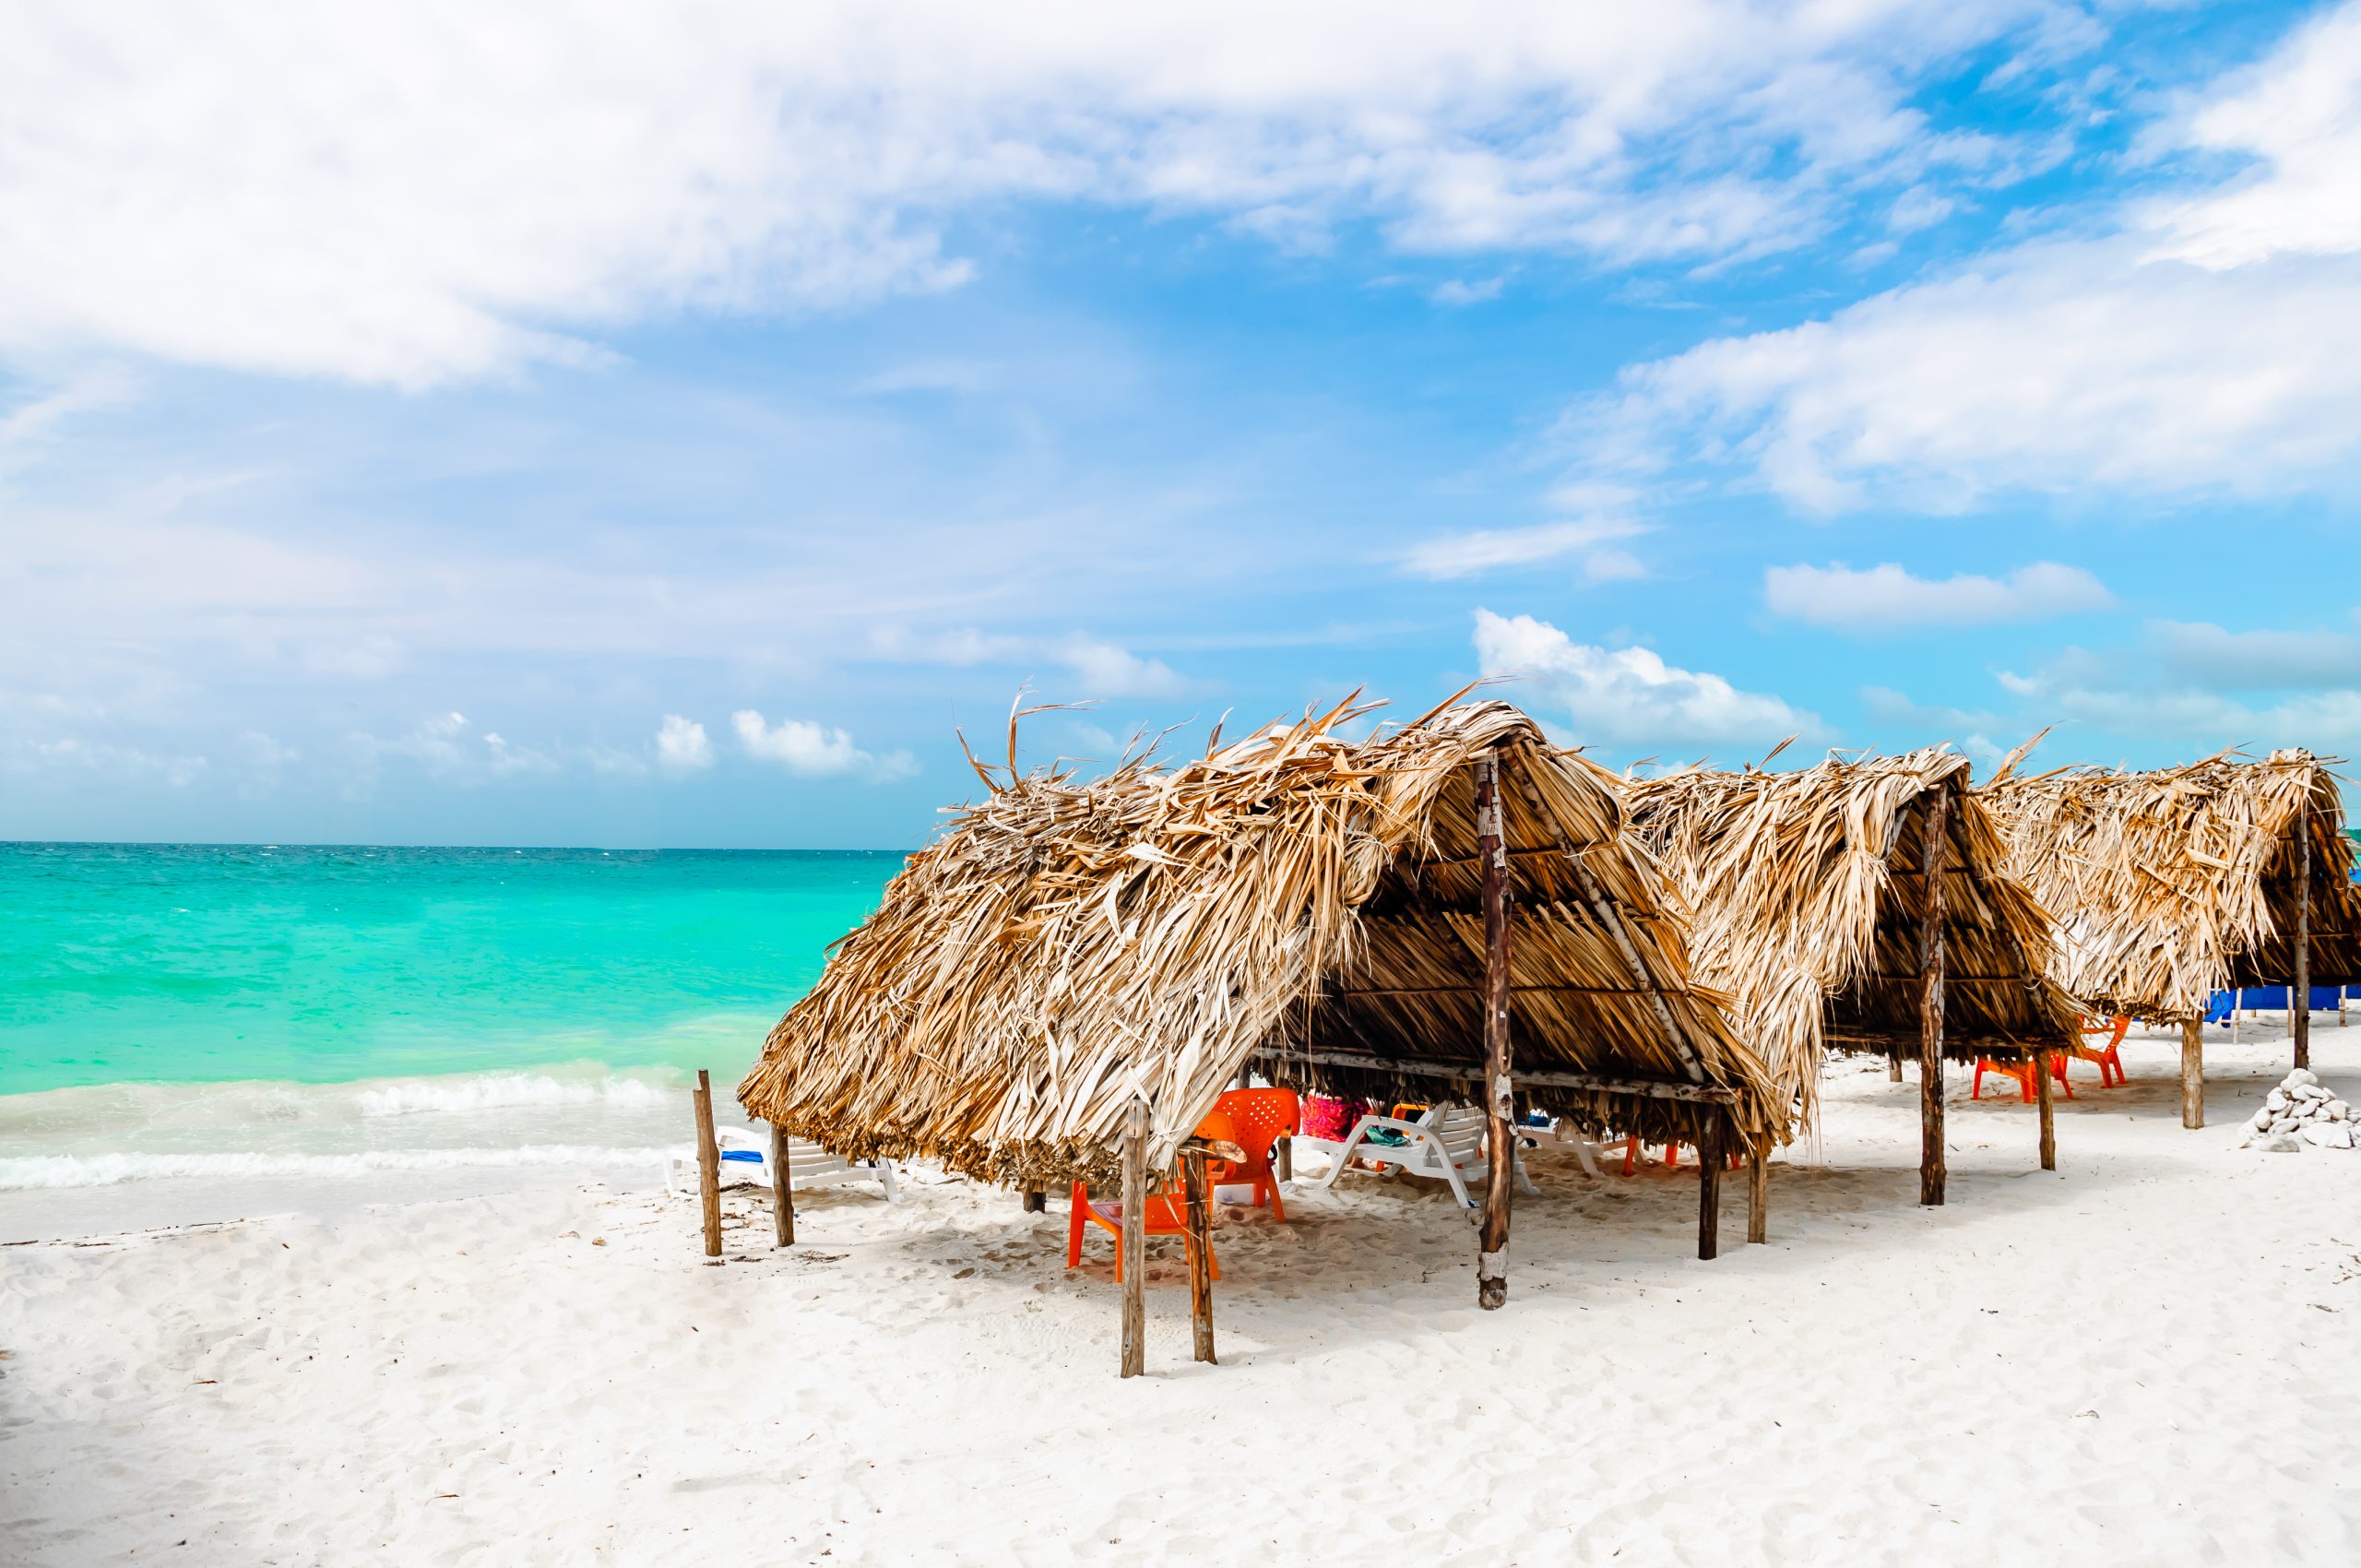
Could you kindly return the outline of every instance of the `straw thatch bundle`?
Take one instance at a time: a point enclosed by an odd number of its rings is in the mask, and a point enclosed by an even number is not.
[[[2095,1006],[2159,1024],[2200,1017],[2219,989],[2291,981],[2297,886],[2295,848],[2298,818],[2306,824],[2310,863],[2310,979],[2320,985],[2361,981],[2361,900],[2349,878],[2353,857],[2334,778],[2320,760],[2302,751],[2281,751],[2260,762],[2225,753],[2191,765],[2150,772],[2070,768],[2033,777],[1999,776],[1979,791],[2010,836],[2011,868],[2061,921],[2051,969],[2060,982]]]
[[[992,788],[891,882],[875,914],[842,941],[816,988],[777,1026],[739,1096],[749,1113],[850,1156],[926,1157],[969,1174],[1031,1186],[1113,1173],[1127,1104],[1137,1095],[1152,1107],[1151,1167],[1161,1169],[1249,1059],[1280,1082],[1438,1099],[1447,1082],[1388,1071],[1387,1058],[1480,1064],[1483,944],[1473,811],[1475,764],[1488,752],[1500,755],[1513,894],[1515,1065],[1678,1080],[1726,1089],[1727,1105],[1689,1103],[1563,1086],[1519,1091],[1588,1125],[1694,1140],[1706,1120],[1723,1118],[1748,1147],[1783,1137],[1786,1119],[1759,1062],[1735,1039],[1713,996],[1694,993],[1660,874],[1627,840],[1612,775],[1554,746],[1513,707],[1488,702],[1453,707],[1356,743],[1334,731],[1370,708],[1350,706],[1280,726],[1177,765],[1135,756],[1088,784],[1054,770],[1018,777],[1014,766],[979,771]],[[1608,921],[1619,922],[1644,975],[1634,977]],[[1312,1051],[1367,1058],[1343,1066],[1310,1060]]]
[[[1964,1061],[2057,1045],[2071,1038],[2079,1017],[2075,1002],[2040,971],[2050,943],[2050,921],[2026,888],[2004,872],[2007,849],[1994,818],[1967,789],[1966,759],[1939,748],[1897,756],[1829,760],[1797,772],[1683,770],[1626,785],[1633,831],[1671,875],[1691,912],[1691,958],[1699,981],[1732,994],[1741,1030],[1809,1122],[1822,1052],[1831,1049],[1915,1058],[1920,1048],[1923,818],[1937,793],[1947,795],[1950,855],[1944,884],[1945,1058]]]

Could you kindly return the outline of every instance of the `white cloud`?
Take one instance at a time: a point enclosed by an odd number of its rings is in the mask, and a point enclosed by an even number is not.
[[[1802,564],[1770,568],[1765,575],[1765,602],[1774,614],[1847,631],[1881,632],[1932,626],[1963,626],[2042,619],[2075,612],[2110,608],[2113,597],[2100,581],[2085,569],[2043,562],[2020,568],[2003,578],[1964,574],[1942,579],[1921,578],[1891,563],[1858,571],[1838,564],[1824,568]]]
[[[2070,654],[2028,674],[2002,673],[2000,684],[2021,699],[2028,715],[2047,724],[2062,720],[2082,725],[2139,743],[2174,742],[2185,753],[2207,752],[2232,745],[2260,750],[2296,745],[2325,752],[2349,751],[2361,743],[2361,691],[2335,690],[2303,692],[2263,705],[2249,704],[2196,685],[2159,680],[2134,661]]]
[[[1792,707],[1775,696],[1742,691],[1719,675],[1671,667],[1651,649],[1634,647],[1614,649],[1577,643],[1555,626],[1528,616],[1507,618],[1479,608],[1475,616],[1474,644],[1483,675],[1523,677],[1547,706],[1567,716],[1577,743],[1593,742],[1626,747],[1735,743],[1819,732],[1823,728],[1816,715]]]
[[[1934,511],[1958,509],[1996,490],[2264,494],[2347,489],[2361,452],[2361,0],[2354,0],[2292,36],[2261,65],[2230,77],[2154,139],[2157,150],[2238,154],[2257,160],[2250,172],[2123,211],[2112,235],[2023,244],[1795,328],[1717,340],[1625,373],[1619,399],[1591,410],[1592,457],[1604,469],[1657,466],[1680,453],[1742,463],[1800,508],[1831,512],[1879,500]]]
[[[153,782],[173,790],[184,789],[202,776],[209,765],[205,755],[158,752],[72,735],[45,740],[15,739],[0,755],[8,772],[18,774],[73,773],[103,786]]]
[[[809,721],[788,719],[770,726],[759,711],[748,709],[733,714],[733,727],[742,748],[749,756],[777,764],[789,772],[802,777],[834,777],[860,774],[882,780],[908,777],[916,771],[915,760],[906,752],[896,752],[880,758],[858,747],[847,731]]]
[[[1647,575],[1645,566],[1633,553],[1619,549],[1594,551],[1585,556],[1582,564],[1585,579],[1595,584],[1641,579]]]
[[[424,765],[433,773],[456,773],[467,770],[470,758],[458,742],[470,727],[464,714],[453,711],[423,720],[404,735],[391,742],[379,742],[371,737],[361,737],[372,750],[409,757]]]
[[[1956,210],[1956,201],[1923,187],[1915,187],[1900,195],[1887,215],[1887,226],[1895,233],[1910,233],[1937,224]]]
[[[2233,630],[2213,624],[2153,621],[2130,647],[2101,649],[2071,647],[2024,672],[2002,671],[1997,679],[2018,700],[2026,729],[2058,721],[2084,725],[2139,742],[2167,742],[2181,750],[2296,745],[2338,752],[2361,743],[2361,636],[2337,630]],[[2248,700],[2250,694],[2269,694],[2263,701]]]
[[[1429,296],[1434,303],[1449,307],[1464,307],[1494,300],[1501,294],[1507,281],[1505,274],[1480,280],[1447,279],[1434,287]]]
[[[24,351],[93,345],[188,362],[416,386],[589,351],[575,334],[656,309],[790,309],[956,285],[970,270],[940,236],[972,204],[1040,196],[1216,215],[1249,230],[1315,242],[1338,221],[1370,220],[1400,248],[1440,253],[1545,246],[1619,260],[1752,255],[1809,237],[1860,190],[1960,170],[1992,178],[1997,143],[1935,128],[1911,102],[1926,67],[1995,42],[2087,48],[2096,31],[2079,12],[2036,0],[1873,0],[1823,6],[1674,0],[1643,8],[1516,0],[1473,26],[1445,7],[1319,1],[1256,7],[1058,1],[994,11],[937,0],[699,6],[692,22],[665,8],[394,0],[293,10],[258,28],[241,6],[193,2],[151,12],[83,7],[0,17],[0,143],[15,149],[0,200],[0,342]]]
[[[2280,261],[2225,273],[2172,261],[2141,261],[2130,241],[2027,246],[1956,278],[1890,292],[1805,327],[1714,342],[1625,374],[1623,402],[1601,422],[1605,459],[1660,460],[1674,445],[1749,463],[1773,489],[1805,509],[1833,512],[1879,499],[1940,512],[1998,490],[2282,493],[2331,484],[2350,469],[2361,422],[2361,268],[2348,262]]]
[[[374,634],[350,640],[339,639],[314,644],[303,650],[303,662],[309,671],[325,675],[362,681],[381,679],[402,671],[408,661],[407,651],[396,639]]]
[[[1955,742],[1963,753],[1982,766],[1994,766],[2006,755],[2011,745],[1992,737],[2012,733],[2018,721],[1989,711],[1970,711],[1945,705],[1920,704],[1896,689],[1866,685],[1859,694],[1866,715],[1874,723],[1893,731],[1885,743],[1893,751],[1915,749],[1941,741]]]
[[[1163,661],[1136,655],[1115,645],[1088,638],[1074,638],[1062,646],[1058,655],[1081,687],[1085,697],[1154,697],[1180,695],[1192,689],[1190,683]]]
[[[514,744],[498,733],[487,731],[482,738],[488,757],[490,772],[495,777],[536,774],[544,775],[561,771],[561,763],[541,751]]]
[[[971,628],[919,634],[902,627],[881,626],[872,631],[871,646],[878,657],[891,660],[966,668],[982,665],[1054,665],[1066,671],[1077,689],[1060,695],[1064,699],[1182,696],[1199,690],[1199,685],[1157,659],[1139,655],[1105,640],[1081,634],[1054,637],[984,633]]]
[[[684,775],[711,767],[714,753],[703,724],[677,715],[666,715],[655,740],[658,766],[673,775]]]
[[[2233,632],[2214,624],[2158,622],[2149,624],[2147,643],[2164,669],[2189,683],[2218,691],[2307,687],[2361,686],[2361,637],[2347,632],[2275,629]]]
[[[57,440],[59,427],[75,416],[125,401],[132,396],[133,385],[119,373],[97,369],[71,377],[65,383],[0,412],[0,478],[6,478],[11,471],[30,466],[42,449]]]
[[[1436,537],[1414,546],[1401,556],[1401,569],[1411,575],[1435,580],[1461,579],[1502,567],[1532,565],[1611,540],[1633,537],[1646,530],[1642,524],[1629,517],[1608,516],[1574,518],[1514,529],[1476,530]],[[1598,552],[1631,560],[1622,552]]]
[[[2347,3],[2294,30],[2264,61],[2225,80],[2218,93],[2158,140],[2174,145],[2255,160],[2255,167],[2214,192],[2156,203],[2143,213],[2143,224],[2157,235],[2155,254],[2216,268],[2240,267],[2281,255],[2343,255],[2361,251],[2361,4]]]

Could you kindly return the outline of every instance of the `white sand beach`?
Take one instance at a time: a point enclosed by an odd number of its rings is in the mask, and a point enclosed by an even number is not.
[[[1242,1215],[1218,1231],[1217,1367],[1192,1363],[1178,1243],[1155,1242],[1148,1376],[1117,1379],[1117,1300],[1103,1235],[1081,1271],[1063,1269],[1064,1204],[1026,1216],[1010,1193],[920,1178],[898,1208],[852,1187],[806,1196],[795,1249],[774,1252],[763,1197],[733,1193],[728,1260],[703,1264],[694,1201],[579,1185],[6,1248],[0,1266],[0,1560],[31,1568],[105,1564],[1012,1563],[1376,1560],[1481,1564],[2349,1563],[2361,1559],[2361,1154],[2239,1150],[2240,1123],[2285,1068],[2284,1039],[2210,1047],[2209,1128],[2179,1127],[2172,1042],[2137,1033],[2124,1050],[2131,1085],[2058,1101],[2059,1170],[2036,1170],[2033,1110],[1952,1079],[1949,1206],[1916,1207],[1916,1093],[1873,1063],[1838,1063],[1827,1081],[1824,1142],[1774,1164],[1769,1245],[1744,1245],[1743,1182],[1726,1184],[1722,1257],[1696,1260],[1692,1170],[1588,1179],[1555,1150],[1534,1162],[1543,1196],[1517,1202],[1509,1306],[1476,1311],[1473,1230],[1435,1186],[1354,1175],[1327,1194],[1296,1183],[1286,1226]],[[2361,1096],[2361,1036],[2321,1027],[2314,1063],[2338,1093]]]

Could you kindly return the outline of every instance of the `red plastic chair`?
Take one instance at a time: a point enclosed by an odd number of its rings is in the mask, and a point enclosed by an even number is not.
[[[1645,1146],[1638,1137],[1627,1137],[1619,1143],[1623,1155],[1622,1173],[1627,1176],[1633,1174],[1637,1158],[1643,1153]],[[1667,1170],[1677,1168],[1679,1162],[1679,1143],[1665,1145],[1663,1163]],[[1742,1168],[1744,1156],[1734,1151],[1726,1157],[1726,1169],[1734,1170]],[[1611,1140],[1600,1152],[1612,1155],[1618,1146]]]
[[[1117,1281],[1122,1279],[1121,1230],[1121,1206],[1120,1202],[1098,1204],[1089,1199],[1086,1183],[1077,1180],[1072,1186],[1067,1267],[1072,1269],[1081,1265],[1086,1224],[1101,1226],[1117,1239],[1115,1256]],[[1149,1195],[1143,1209],[1144,1231],[1146,1236],[1180,1235],[1192,1251],[1195,1243],[1187,1231],[1185,1200],[1178,1194]],[[1220,1279],[1220,1271],[1212,1249],[1208,1244],[1208,1270],[1213,1279]]]
[[[1978,1057],[1972,1087],[1971,1099],[1979,1099],[1983,1077],[1987,1071],[2008,1078],[2019,1087],[2022,1103],[2032,1103],[2036,1099],[2035,1061],[2029,1056],[2021,1062],[2006,1062],[1985,1057]],[[2054,1052],[2051,1061],[2051,1075],[2067,1099],[2076,1099],[2066,1074],[2066,1052]]]
[[[2084,1036],[2106,1035],[2105,1044],[2094,1046],[2087,1045],[2071,1049],[2070,1054],[2075,1059],[2092,1063],[2100,1068],[2102,1087],[2119,1086],[2129,1081],[2119,1059],[2119,1047],[2126,1037],[2131,1021],[2127,1016],[2117,1016],[2111,1021],[2093,1025],[2086,1020],[2082,1031]]]
[[[1240,1146],[1247,1157],[1243,1162],[1216,1161],[1208,1163],[1209,1185],[1251,1184],[1254,1206],[1269,1206],[1275,1219],[1284,1223],[1286,1218],[1271,1158],[1279,1138],[1296,1134],[1301,1116],[1301,1101],[1295,1091],[1278,1087],[1228,1090],[1218,1097],[1215,1111],[1199,1128],[1199,1136],[1220,1135]],[[1207,1132],[1218,1119],[1226,1119],[1229,1129],[1227,1134]]]

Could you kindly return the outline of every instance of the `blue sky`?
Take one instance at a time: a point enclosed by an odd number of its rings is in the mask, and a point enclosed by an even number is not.
[[[0,6],[0,837],[899,847],[977,788],[953,736],[995,737],[1016,689],[1093,708],[1029,721],[1026,756],[1110,757],[1134,729],[1254,722],[1364,685],[1412,712],[1480,675],[1606,761],[1759,755],[1953,742],[1985,762],[2047,725],[2042,760],[2160,763],[2230,746],[2361,747],[2353,494],[2361,423],[2361,6],[1924,4],[1408,6],[1038,6],[1003,13],[896,0],[867,6],[634,8],[363,5],[256,26],[237,10]]]

